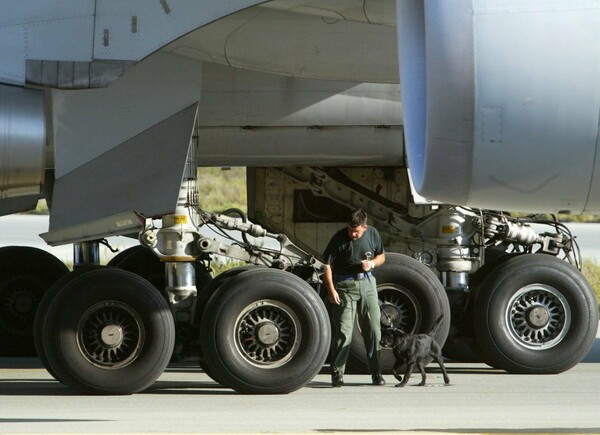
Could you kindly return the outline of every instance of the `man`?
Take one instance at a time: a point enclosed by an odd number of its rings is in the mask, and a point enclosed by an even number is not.
[[[376,281],[372,273],[375,268],[381,266],[385,261],[385,254],[380,235],[376,229],[367,225],[367,214],[363,209],[357,209],[351,213],[347,227],[334,234],[323,255],[326,268],[324,279],[330,301],[333,305],[332,316],[334,339],[331,358],[332,378],[332,387],[341,387],[356,318],[358,318],[367,354],[373,385],[384,385],[385,382],[381,374],[380,345],[381,332],[380,325],[380,311],[377,294]]]

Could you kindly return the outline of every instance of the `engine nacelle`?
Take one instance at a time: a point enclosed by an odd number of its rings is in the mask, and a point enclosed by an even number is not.
[[[43,181],[45,162],[46,130],[44,111],[44,93],[41,91],[10,86],[0,85],[0,199],[4,199],[2,206],[2,214],[25,210],[34,207],[40,194]],[[24,202],[21,198],[28,198]]]
[[[432,1],[397,1],[397,10],[401,79],[408,160],[416,190],[425,197],[443,202],[483,208],[536,212],[600,213],[600,180],[597,157],[600,104],[600,48],[594,43],[600,36],[600,5],[592,0],[567,0],[547,2],[516,0],[494,2],[486,0]]]

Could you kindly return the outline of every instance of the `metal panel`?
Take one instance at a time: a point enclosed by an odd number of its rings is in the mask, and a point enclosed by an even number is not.
[[[208,61],[227,64],[231,66],[299,77],[365,82],[398,83],[398,69],[395,27],[341,19],[330,20],[326,17],[313,14],[298,13],[261,7],[242,11],[199,29],[174,42],[164,49],[175,53]]]
[[[2,61],[0,65],[0,82],[23,85],[25,81],[25,59],[56,60],[84,60],[91,61],[93,38],[93,30],[94,0],[4,0],[2,4],[2,14],[0,14],[0,57]]]
[[[322,127],[274,127],[241,129],[237,127],[200,128],[199,135],[198,165],[203,166],[272,166],[295,165],[330,166],[353,165],[370,165],[403,166],[403,130],[401,126],[386,127],[366,126],[326,126]]]
[[[36,24],[46,21],[59,20],[65,17],[76,17],[89,16],[94,14],[95,0],[2,0],[2,14],[0,14],[0,26],[12,26],[20,24]]]
[[[0,59],[3,59],[0,63],[0,82],[10,84],[23,85],[25,76],[25,36],[23,27],[8,27],[4,28],[0,27]]]
[[[206,63],[203,68],[202,98],[199,108],[199,164],[208,166],[323,165],[403,165],[403,151],[402,111],[399,85],[332,81],[294,78]]]
[[[395,84],[362,83],[326,80],[304,79],[233,68],[207,62],[203,69],[202,100],[200,106],[200,126],[311,126],[328,125],[332,126],[351,125],[357,126],[402,125],[402,106],[400,100],[400,86]]]
[[[101,238],[107,235],[126,234],[139,227],[140,220],[122,217],[138,214],[149,217],[172,213],[176,205],[189,146],[192,136],[197,105],[194,104],[85,164],[56,179],[54,186],[53,201],[50,219],[50,232],[42,237],[50,243],[56,244]]]
[[[27,59],[49,60],[72,61],[92,61],[94,20],[93,11],[90,15],[79,17],[71,16],[46,22],[27,25]]]
[[[200,99],[202,67],[201,62],[164,53],[157,53],[134,67],[108,88],[77,91],[53,91],[53,113],[54,139],[56,158],[56,174],[58,178],[108,151]]]
[[[38,202],[40,198],[40,194],[33,194],[35,195],[6,198],[0,199],[0,216],[6,215],[33,210],[37,207]]]
[[[177,38],[195,29],[239,10],[261,3],[256,0],[166,0],[149,2],[145,0],[116,1],[112,0],[96,0],[96,17],[94,59],[140,60]],[[132,27],[132,19],[135,15],[137,25]]]

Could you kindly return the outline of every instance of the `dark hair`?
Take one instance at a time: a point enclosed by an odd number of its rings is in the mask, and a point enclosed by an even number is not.
[[[349,215],[348,225],[353,228],[359,226],[363,226],[367,224],[367,213],[361,208],[360,208],[351,212],[350,217]]]

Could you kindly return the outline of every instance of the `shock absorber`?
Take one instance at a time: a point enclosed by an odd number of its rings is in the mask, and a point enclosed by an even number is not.
[[[447,288],[466,290],[468,289],[468,275],[471,271],[473,267],[473,261],[471,249],[471,238],[473,234],[470,217],[450,207],[443,207],[438,214],[438,227],[437,268],[441,275],[443,284]]]
[[[441,281],[447,289],[468,290],[468,275],[474,268],[474,263],[479,260],[479,253],[478,248],[472,246],[472,237],[478,231],[473,222],[477,220],[478,216],[466,209],[449,206],[440,206],[439,210],[416,227],[412,233],[423,240],[436,245],[435,254],[436,260],[431,262],[440,273]]]
[[[197,294],[195,261],[198,254],[196,243],[199,238],[197,229],[194,224],[194,210],[192,206],[197,202],[196,183],[196,143],[194,139],[190,146],[175,210],[173,214],[163,216],[161,229],[148,228],[140,234],[140,242],[151,249],[165,264],[165,271],[166,291],[172,306],[177,306],[178,310],[177,315],[187,317],[184,311],[189,311],[189,316],[193,316],[192,306]],[[190,319],[175,319],[185,321]]]

